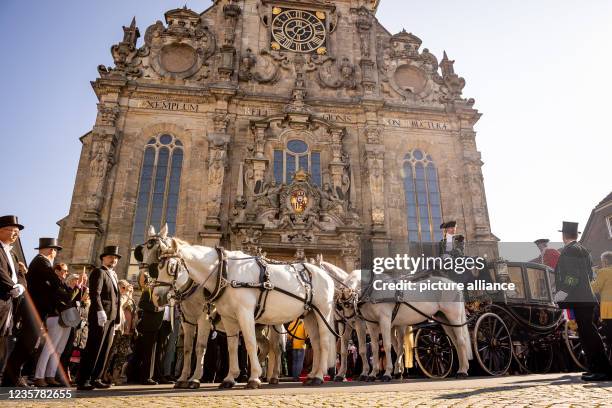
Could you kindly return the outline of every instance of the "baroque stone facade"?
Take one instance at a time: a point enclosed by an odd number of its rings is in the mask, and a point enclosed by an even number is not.
[[[143,222],[173,222],[176,235],[193,243],[222,246],[282,259],[313,257],[321,252],[327,259],[349,269],[357,267],[364,242],[382,249],[393,241],[408,241],[410,228],[419,241],[434,241],[438,210],[426,207],[437,206],[445,219],[457,219],[468,240],[493,244],[481,171],[482,161],[475,143],[474,125],[480,117],[473,100],[462,97],[464,82],[445,53],[441,61],[421,45],[421,39],[405,31],[392,35],[376,20],[377,0],[216,0],[202,14],[185,8],[166,11],[164,20],[147,26],[143,40],[135,19],[123,31],[123,39],[111,48],[115,66],[98,66],[100,76],[92,84],[99,101],[94,129],[81,138],[83,146],[69,215],[61,221],[62,258],[76,268],[91,267],[103,245],[119,244],[126,255]],[[161,196],[173,190],[153,177],[154,188],[146,177],[161,165],[160,135],[172,135],[174,150],[180,150],[179,179],[167,178],[176,188],[176,207]],[[426,192],[416,164],[414,176],[404,163],[422,154],[437,167],[428,176]],[[120,264],[121,273],[127,275],[131,257],[125,255]],[[411,216],[409,186],[416,187],[414,212]],[[152,149],[149,164],[144,148]]]

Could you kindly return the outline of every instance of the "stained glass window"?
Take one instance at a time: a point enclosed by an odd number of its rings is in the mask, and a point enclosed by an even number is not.
[[[176,231],[176,222],[183,158],[183,144],[171,135],[163,134],[155,138],[151,138],[146,145],[140,176],[135,218],[132,237],[132,245],[136,246],[144,242],[146,231],[151,224],[158,231],[167,222],[169,229],[169,234],[174,235]]]
[[[420,150],[416,149],[405,156],[403,164],[403,172],[405,197],[408,233],[409,242],[422,243],[435,242],[441,240],[442,236],[439,226],[442,222],[442,212],[437,171],[431,157]]]

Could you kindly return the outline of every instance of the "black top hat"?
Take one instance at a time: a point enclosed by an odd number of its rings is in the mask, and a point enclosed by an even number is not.
[[[443,229],[456,227],[457,223],[456,221],[451,221],[441,224],[440,228]]]
[[[533,242],[537,245],[542,244],[547,244],[551,241],[548,239],[538,239]]]
[[[578,226],[579,224],[575,222],[571,222],[563,221],[563,223],[562,230],[559,230],[559,232],[570,234],[580,234],[582,233],[578,231]]]
[[[100,260],[101,259],[106,256],[112,255],[118,257],[120,260],[121,256],[119,253],[119,247],[117,246],[106,246],[100,256]]]
[[[54,248],[61,252],[62,248],[62,247],[58,245],[58,240],[55,238],[39,238],[39,246],[34,249],[38,250],[48,248]]]
[[[0,228],[12,226],[18,227],[20,231],[24,229],[23,225],[19,224],[17,216],[11,215],[8,215],[0,217]]]

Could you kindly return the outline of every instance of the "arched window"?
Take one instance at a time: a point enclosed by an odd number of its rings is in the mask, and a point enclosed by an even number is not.
[[[441,240],[442,236],[439,226],[442,222],[442,213],[438,178],[436,168],[431,157],[420,150],[416,149],[406,155],[403,162],[402,174],[404,181],[405,197],[408,225],[408,236],[410,242],[433,242]]]
[[[313,182],[321,187],[321,172],[320,153],[311,151],[307,143],[301,140],[294,139],[288,141],[285,150],[274,150],[274,173],[275,179],[278,184],[287,183],[291,183],[296,172],[301,169],[310,174]]]
[[[175,233],[181,174],[184,151],[182,142],[168,134],[163,134],[157,137],[150,139],[145,147],[143,163],[141,170],[135,220],[132,237],[132,245],[136,246],[142,243],[149,225],[153,225],[157,232],[167,222],[170,235]]]

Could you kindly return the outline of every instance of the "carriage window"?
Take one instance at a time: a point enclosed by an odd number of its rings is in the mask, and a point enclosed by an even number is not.
[[[145,232],[149,225],[153,225],[157,231],[167,222],[171,236],[175,233],[179,193],[183,159],[183,146],[181,142],[169,134],[164,134],[155,138],[151,138],[145,147],[144,157],[141,169],[139,186],[132,238],[132,245],[136,246],[144,241]]]
[[[525,289],[522,272],[522,268],[520,267],[508,267],[510,282],[514,283],[516,288],[514,292],[507,291],[506,293],[509,298],[518,299],[525,299],[525,292],[524,287]]]
[[[549,300],[550,295],[549,294],[545,275],[546,271],[538,269],[532,268],[527,268],[527,276],[529,284],[530,294],[531,298],[537,300],[541,300],[545,301]]]
[[[311,151],[307,143],[301,140],[288,140],[285,151],[278,149],[274,151],[274,176],[278,184],[291,183],[294,175],[300,169],[310,174],[314,184],[321,186],[321,174],[320,153]]]
[[[406,155],[403,162],[402,175],[404,182],[404,187],[408,228],[408,237],[410,242],[435,242],[442,239],[442,233],[438,227],[442,222],[442,214],[439,185],[437,171],[430,155],[426,155],[423,151],[416,149]]]

